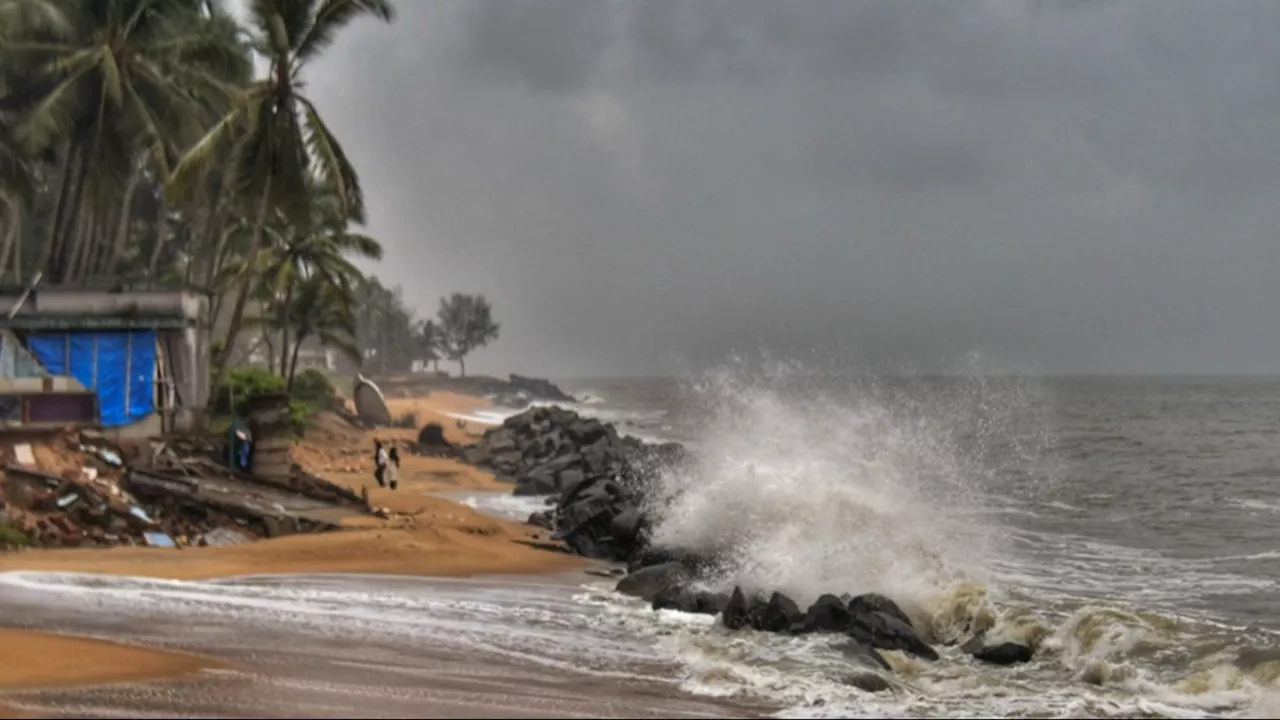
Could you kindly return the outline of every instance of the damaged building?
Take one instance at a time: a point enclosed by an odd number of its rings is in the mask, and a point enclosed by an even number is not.
[[[0,429],[33,430],[61,428],[69,425],[98,427],[119,437],[138,437],[193,430],[201,424],[209,390],[210,336],[204,320],[208,298],[191,291],[115,291],[50,287],[27,292],[0,291]]]

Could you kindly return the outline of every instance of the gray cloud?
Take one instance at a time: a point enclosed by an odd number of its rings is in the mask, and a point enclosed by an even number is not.
[[[718,361],[734,348],[845,354],[856,362],[941,367],[972,349],[1022,368],[1050,372],[1221,372],[1278,370],[1280,294],[1277,191],[1280,181],[1280,35],[1280,4],[1164,0],[938,3],[734,0],[473,0],[463,3],[404,1],[395,26],[361,23],[310,73],[310,88],[361,170],[370,202],[371,228],[390,248],[378,271],[430,314],[438,296],[453,290],[485,291],[503,323],[503,339],[475,359],[476,369],[512,369],[560,375],[664,372],[670,359]]]

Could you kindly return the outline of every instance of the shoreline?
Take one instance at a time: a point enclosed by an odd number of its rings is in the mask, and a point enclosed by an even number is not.
[[[374,438],[406,445],[415,442],[419,428],[428,422],[440,422],[451,443],[474,443],[487,425],[454,423],[449,413],[470,413],[490,406],[487,399],[434,390],[423,397],[388,399],[394,414],[413,412],[417,427],[368,430],[321,422],[295,444],[295,459],[309,471],[358,492],[367,488],[371,506],[385,509],[386,518],[361,517],[334,532],[295,535],[224,547],[151,548],[141,547],[42,549],[0,554],[0,572],[86,573],[105,576],[194,581],[261,576],[301,576],[326,574],[470,578],[481,576],[549,576],[588,568],[592,563],[557,546],[542,530],[482,513],[436,493],[455,491],[511,493],[512,486],[485,472],[453,460],[403,453],[398,490],[379,489],[372,480],[371,453]],[[231,666],[184,653],[56,634],[63,628],[56,626],[41,631],[0,629],[0,660],[9,652],[16,675],[0,670],[0,717],[27,714],[2,702],[6,694],[61,688],[83,688],[108,682],[139,683],[183,676],[200,669]],[[103,670],[95,675],[92,665],[58,664],[63,657],[92,657]],[[46,663],[18,668],[14,659],[28,655],[52,659]]]

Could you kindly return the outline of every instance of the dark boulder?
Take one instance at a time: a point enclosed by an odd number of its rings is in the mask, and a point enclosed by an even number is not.
[[[730,594],[721,592],[700,591],[696,594],[697,608],[696,612],[703,614],[714,615],[719,614],[724,611],[730,599]]]
[[[800,632],[810,633],[815,632],[844,632],[848,630],[852,620],[852,616],[843,602],[836,596],[829,594],[823,594],[807,610],[796,629]]]
[[[513,494],[520,496],[548,495],[556,493],[557,488],[555,478],[541,470],[536,470],[529,474],[520,476],[517,481]]]
[[[881,612],[897,619],[909,626],[914,627],[910,617],[891,599],[878,593],[868,593],[852,598],[846,602],[850,613],[856,616],[876,612]]]
[[[680,562],[680,553],[667,548],[650,546],[637,551],[630,559],[628,563],[628,572],[634,572],[642,568],[669,562]]]
[[[555,484],[556,491],[562,493],[571,488],[577,487],[585,479],[585,475],[581,471],[569,468],[559,470]]]
[[[609,434],[604,424],[597,420],[583,419],[568,426],[567,434],[583,446],[589,446],[604,438],[607,438]]]
[[[750,601],[740,587],[735,587],[722,611],[722,622],[727,629],[734,630],[741,629],[752,625],[753,608],[755,597]]]
[[[651,605],[654,610],[669,609],[687,613],[713,615],[720,613],[728,602],[728,596],[722,593],[714,593],[702,590],[694,590],[686,586],[671,586],[658,593],[654,598]]]
[[[438,422],[425,424],[420,430],[416,441],[421,451],[438,453],[442,452],[453,453],[454,445],[445,438],[443,427]]]
[[[664,564],[647,567],[629,574],[621,579],[615,588],[618,592],[650,601],[664,591],[673,588],[682,588],[692,580],[692,575],[683,564],[676,562],[669,562]]]
[[[991,645],[986,644],[984,634],[979,633],[964,643],[961,647],[961,651],[983,662],[998,665],[1010,665],[1024,663],[1031,661],[1034,655],[1033,649],[1023,644],[1008,642]]]
[[[623,507],[618,514],[614,515],[611,521],[610,528],[611,535],[615,542],[629,546],[636,543],[640,534],[643,518],[640,512],[637,508],[628,505]]]
[[[875,672],[865,671],[846,673],[838,679],[844,685],[856,688],[865,692],[874,693],[892,690],[892,684],[883,676]]]
[[[888,662],[872,647],[854,640],[850,640],[833,646],[835,650],[839,651],[844,657],[854,662],[871,667],[891,671],[892,669]]]
[[[754,629],[769,632],[783,632],[788,630],[803,618],[804,614],[792,599],[779,592],[774,592],[765,606],[752,619]]]
[[[681,584],[664,588],[653,597],[651,606],[654,611],[668,609],[688,613],[696,613],[698,608],[697,594]]]
[[[551,511],[539,511],[531,514],[527,520],[526,524],[548,530],[554,530],[554,519]]]
[[[933,661],[938,659],[938,653],[922,639],[911,626],[898,619],[883,612],[876,611],[853,616],[848,633],[857,641],[875,648],[887,650],[899,650],[924,659]]]

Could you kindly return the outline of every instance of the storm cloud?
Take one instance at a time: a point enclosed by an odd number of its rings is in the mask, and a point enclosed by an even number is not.
[[[1280,370],[1280,33],[1280,3],[1135,0],[913,2],[824,0],[405,0],[393,26],[361,21],[309,72],[309,89],[357,164],[369,199],[370,231],[387,245],[386,259],[372,269],[430,316],[439,296],[455,290],[483,292],[493,300],[503,336],[470,364],[477,369],[553,375],[660,374],[764,347],[788,355],[839,355],[863,367],[944,369],[970,351],[1033,372],[1263,372]]]

